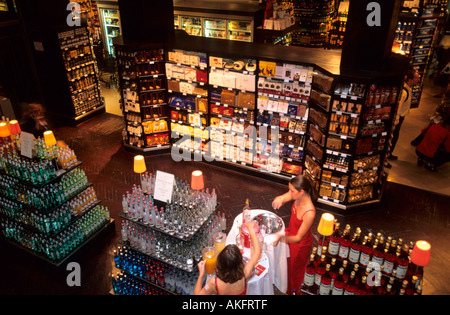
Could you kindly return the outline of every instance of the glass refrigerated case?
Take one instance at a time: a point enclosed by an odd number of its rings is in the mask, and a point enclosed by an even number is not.
[[[113,38],[122,35],[120,16],[118,5],[110,4],[105,4],[98,1],[97,3],[98,7],[98,11],[100,14],[101,27],[102,31],[105,54],[110,56],[115,57],[113,42]]]
[[[206,19],[208,18],[204,19],[204,36],[209,38],[213,38],[226,39],[227,37],[227,25],[226,20],[222,19]]]
[[[202,27],[202,18],[200,17],[180,16],[180,24],[181,29],[185,31],[188,34],[194,36],[203,36]]]
[[[252,34],[253,36],[253,22],[251,21],[235,21],[229,20],[228,23],[228,39],[233,40],[249,42],[253,42]]]

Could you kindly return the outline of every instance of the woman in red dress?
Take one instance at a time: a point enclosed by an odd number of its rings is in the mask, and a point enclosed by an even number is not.
[[[290,181],[288,192],[275,198],[272,204],[274,209],[278,209],[287,202],[294,201],[291,210],[291,217],[289,223],[289,227],[285,229],[285,236],[281,236],[274,244],[275,247],[280,239],[289,245],[290,253],[288,260],[288,278],[289,276],[288,294],[292,293],[294,289],[298,292],[303,281],[306,267],[308,263],[313,241],[312,227],[316,213],[314,203],[316,199],[316,193],[308,179],[303,176],[297,176]]]

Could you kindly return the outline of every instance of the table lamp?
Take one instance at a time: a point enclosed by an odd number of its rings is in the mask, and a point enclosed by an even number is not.
[[[197,171],[193,171],[191,177],[191,188],[194,190],[200,190],[204,189],[204,184],[203,175],[201,171],[199,170],[195,170]]]
[[[11,134],[8,126],[6,122],[1,122],[0,125],[0,136],[3,144],[4,143],[7,143],[11,140],[7,138],[10,137],[10,133]]]
[[[415,265],[423,267],[428,265],[430,260],[431,245],[427,242],[422,240],[416,242],[413,249],[411,253],[411,260]]]
[[[145,162],[145,159],[143,155],[136,155],[134,158],[134,172],[140,174],[146,171],[147,170]]]
[[[10,133],[14,135],[19,135],[21,133],[21,129],[19,124],[17,120],[11,120],[10,123]]]
[[[55,145],[56,145],[56,140],[54,135],[52,131],[50,130],[48,130],[44,132],[44,138],[45,144],[47,147],[51,147]]]
[[[322,215],[317,229],[319,234],[323,235],[322,242],[322,246],[324,246],[325,242],[325,238],[326,236],[330,236],[333,234],[334,230],[334,217],[331,213],[327,213],[322,214]]]

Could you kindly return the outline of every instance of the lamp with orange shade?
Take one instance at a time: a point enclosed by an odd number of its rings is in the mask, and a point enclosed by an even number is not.
[[[9,128],[10,126],[10,132],[12,135],[16,135],[16,136],[20,134],[21,133],[21,129],[19,124],[17,120],[11,120],[10,123]]]
[[[411,260],[415,265],[423,267],[428,265],[430,260],[431,246],[428,242],[421,240],[416,242],[413,249],[411,253]]]
[[[204,184],[203,175],[201,171],[199,170],[195,170],[197,171],[193,171],[191,175],[191,188],[194,190],[200,190],[204,189]]]
[[[334,217],[332,214],[328,213],[323,213],[320,220],[317,230],[319,234],[323,236],[321,245],[324,246],[325,244],[325,237],[330,236],[333,234],[334,230]]]
[[[145,159],[143,155],[136,155],[134,158],[134,172],[140,174],[146,171],[147,170],[146,168]]]
[[[9,128],[6,122],[0,122],[0,140],[2,144],[7,143],[9,143],[11,139],[10,138],[11,133],[10,132]]]

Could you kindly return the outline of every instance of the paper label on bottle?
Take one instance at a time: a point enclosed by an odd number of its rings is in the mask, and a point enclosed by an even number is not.
[[[317,273],[315,273],[315,284],[318,286],[320,286],[321,280],[321,275]]]
[[[399,265],[398,265],[396,269],[396,277],[399,279],[403,279],[405,278],[408,267],[409,266]]]
[[[321,295],[329,295],[330,293],[331,288],[331,284],[326,284],[322,283],[320,284],[319,293]]]
[[[371,256],[365,253],[363,251],[360,256],[360,258],[359,263],[364,266],[367,266],[369,264]]]
[[[334,256],[338,254],[339,250],[339,247],[340,243],[338,242],[333,242],[331,239],[330,241],[328,251],[329,254]]]
[[[353,263],[357,263],[359,259],[360,255],[360,250],[358,250],[351,248],[350,250],[349,257],[349,261]]]
[[[374,255],[372,258],[372,260],[373,262],[378,264],[380,266],[384,265],[383,264],[384,258],[380,257],[378,257]]]
[[[333,286],[333,288],[331,292],[332,295],[343,295],[344,290],[343,286],[342,288],[339,288],[335,286]]]
[[[305,272],[304,280],[304,284],[309,287],[314,285],[315,277],[315,275],[314,274],[310,274],[307,272]]]
[[[394,263],[387,260],[386,259],[384,263],[384,267],[383,269],[385,273],[390,274],[392,273],[394,267]]]
[[[348,258],[349,252],[349,247],[343,246],[341,246],[339,250],[339,256],[344,259]]]

